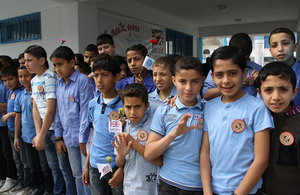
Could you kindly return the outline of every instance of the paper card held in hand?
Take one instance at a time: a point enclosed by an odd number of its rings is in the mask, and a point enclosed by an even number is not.
[[[122,122],[118,120],[115,120],[109,119],[109,128],[108,128],[110,133],[115,133],[117,134],[122,132]]]
[[[97,163],[98,170],[100,174],[101,174],[100,179],[104,176],[110,172],[112,172],[112,170],[111,165],[107,163],[108,164],[99,164]]]

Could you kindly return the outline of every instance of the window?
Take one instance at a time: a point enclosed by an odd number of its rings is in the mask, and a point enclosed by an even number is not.
[[[40,13],[36,13],[19,17],[4,20],[0,21],[0,35],[1,37],[0,42],[1,44],[5,43],[9,43],[23,41],[33,40],[37,39],[41,39],[41,24]]]
[[[166,29],[166,55],[175,54],[177,54],[181,56],[181,57],[188,56],[193,56],[193,37],[190,35],[186,34],[176,31],[168,29]]]

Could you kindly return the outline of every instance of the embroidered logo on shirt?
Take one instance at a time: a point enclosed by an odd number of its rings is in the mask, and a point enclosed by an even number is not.
[[[69,95],[69,99],[73,102],[75,102],[75,98],[71,95]]]
[[[246,127],[246,125],[244,121],[240,119],[237,119],[233,121],[231,126],[233,131],[237,133],[240,133],[244,131]]]
[[[119,118],[119,113],[116,111],[112,111],[111,113],[110,111],[109,118],[112,120],[118,120]]]
[[[41,85],[39,85],[38,88],[38,92],[42,93],[43,91],[44,93],[44,87]]]
[[[14,100],[16,96],[13,92],[10,96],[10,99],[13,100]]]
[[[285,146],[289,146],[293,144],[294,142],[294,135],[293,137],[292,133],[288,132],[283,132],[279,137],[280,142]]]
[[[148,135],[147,131],[143,130],[139,130],[141,131],[138,131],[137,135],[137,139],[142,142],[146,141],[148,139]]]
[[[166,117],[166,122],[175,122],[177,119],[177,114],[167,114]]]
[[[198,120],[198,119],[203,117],[203,114],[201,114],[195,113],[193,116],[193,120]]]
[[[204,119],[203,118],[199,118],[197,122],[197,127],[200,131],[201,130],[204,128]]]

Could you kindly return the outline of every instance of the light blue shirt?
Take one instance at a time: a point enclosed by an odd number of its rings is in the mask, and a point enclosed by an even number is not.
[[[25,88],[20,94],[16,97],[14,107],[15,112],[20,113],[21,113],[22,134],[22,138],[24,142],[31,144],[32,143],[32,139],[36,136],[36,132],[34,123],[33,119],[32,110],[33,105],[31,101],[30,100],[32,93],[31,91],[29,94]]]
[[[202,129],[195,128],[185,134],[176,137],[164,152],[163,155],[163,165],[160,170],[160,179],[166,183],[184,190],[197,191],[202,191],[202,183],[200,175],[200,164],[199,160],[202,137],[203,132]],[[182,116],[187,113],[189,113],[193,116],[187,120],[187,126],[196,125],[203,119],[203,113],[204,105],[202,101],[198,101],[196,105],[191,107],[187,107],[181,103],[177,96],[176,105],[170,108],[170,105],[163,105],[157,108],[152,120],[151,127],[151,131],[163,137],[170,133],[177,125]]]
[[[87,114],[88,110],[88,105],[89,101],[93,98],[93,93],[94,89],[93,85],[93,81],[85,75],[80,73],[77,69],[69,79],[67,85],[62,77],[56,83],[56,94],[57,102],[55,118],[55,124],[54,128],[56,137],[63,137],[66,147],[78,147],[79,143],[87,143],[89,134],[89,129],[86,125]],[[81,140],[78,138],[81,137]]]
[[[206,79],[205,80],[203,87],[203,96],[209,89],[213,88],[215,88],[217,87],[216,84],[213,83],[213,79],[211,75],[211,69],[208,74]],[[249,61],[246,63],[246,67],[248,71],[247,76],[248,77],[250,77],[253,70],[257,70],[260,71],[262,67],[254,62]],[[257,86],[255,82],[253,85],[243,87],[243,91],[244,91],[249,94],[255,97],[258,95],[259,96],[257,93]]]
[[[174,85],[168,97],[163,101],[159,95],[158,92],[160,91],[157,88],[152,92],[149,94],[148,95],[149,107],[146,112],[148,117],[151,118],[152,118],[157,108],[158,107],[164,104],[169,100],[167,99],[173,98],[178,92],[177,93],[177,89]]]
[[[147,73],[147,75],[143,81],[144,85],[147,89],[148,93],[149,93],[153,92],[156,88],[156,85],[154,84],[152,76],[151,77],[150,73]],[[123,90],[127,85],[135,82],[135,76],[131,76],[133,77],[127,77],[119,81],[116,85],[116,89],[120,89]]]
[[[292,68],[295,72],[297,77],[297,83],[296,87],[299,87],[300,89],[300,63],[296,58],[296,61],[294,65],[293,64]],[[295,101],[297,106],[300,106],[300,93],[298,90],[298,92],[293,100]]]
[[[7,103],[8,100],[9,90],[4,84],[2,80],[0,80],[0,103]],[[2,120],[0,120],[0,127],[7,126],[7,123],[3,123]],[[0,114],[1,119],[2,117],[4,115],[6,114]],[[6,113],[6,110],[5,111]]]
[[[7,113],[9,113],[14,112],[14,103],[19,93],[23,91],[25,87],[23,86],[18,87],[20,88],[14,89],[9,91],[9,97],[7,105]],[[14,131],[15,129],[15,117],[12,117],[8,119],[7,122],[9,130]],[[12,98],[13,96],[13,100]]]
[[[93,168],[97,168],[97,163],[103,164],[107,164],[106,156],[112,156],[111,164],[112,168],[117,167],[115,160],[114,148],[110,141],[114,141],[114,133],[110,133],[108,129],[109,119],[109,114],[113,111],[118,111],[119,108],[124,108],[119,94],[116,98],[107,104],[103,103],[103,94],[97,98],[95,98],[90,101],[88,107],[87,126],[94,128],[94,132],[92,140],[92,144],[90,150],[90,164]]]
[[[217,194],[230,195],[238,187],[252,163],[254,159],[254,134],[267,128],[273,128],[274,126],[270,111],[267,108],[262,100],[246,93],[243,97],[236,101],[231,103],[223,103],[220,96],[207,102],[204,113],[204,130],[208,132],[210,148],[211,174],[211,181],[212,191]],[[249,194],[255,194],[262,184],[262,180],[261,178]]]
[[[158,179],[157,175],[158,167],[154,164],[148,161],[135,150],[131,146],[129,154],[125,156],[124,177],[123,184],[124,194],[129,195],[153,195],[157,194],[157,184],[158,186],[157,179]],[[150,131],[151,119],[145,114],[143,118],[136,124],[132,123],[128,120],[126,120],[126,125],[124,129],[124,132],[128,133],[138,142],[144,146],[147,142]],[[142,135],[144,139],[142,139],[137,135]]]

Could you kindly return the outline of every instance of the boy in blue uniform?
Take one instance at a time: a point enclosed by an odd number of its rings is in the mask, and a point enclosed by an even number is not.
[[[47,172],[45,172],[45,179],[44,179],[41,167],[39,162],[39,154],[45,158],[44,151],[38,151],[32,147],[32,140],[36,134],[32,114],[32,108],[31,91],[32,93],[31,84],[31,79],[36,75],[31,74],[27,71],[25,66],[21,65],[18,71],[19,80],[25,88],[16,98],[15,102],[14,109],[16,113],[15,122],[15,133],[14,146],[16,150],[23,154],[26,159],[27,164],[30,171],[30,179],[33,181],[30,186],[25,186],[28,187],[24,190],[23,194],[40,194],[45,191],[51,194],[53,186],[53,181],[51,171],[49,167]],[[20,131],[22,126],[22,133]],[[42,159],[41,162],[46,161]],[[45,182],[45,188],[44,185],[44,180]],[[19,138],[20,136],[21,133],[21,138]],[[45,165],[48,166],[48,164]]]
[[[15,100],[17,96],[24,88],[19,82],[18,77],[18,73],[16,68],[12,66],[6,66],[8,67],[4,67],[1,71],[1,76],[2,80],[6,86],[9,90],[9,97],[7,105],[7,114],[5,114],[2,118],[2,122],[7,122],[8,126],[8,136],[12,146],[14,144],[15,119],[14,104]],[[25,181],[25,179],[28,180],[27,176],[30,176],[25,172],[29,170],[27,166],[24,167],[22,162],[21,163],[22,154],[20,156],[20,153],[13,147],[12,147],[13,155],[18,174],[18,182],[14,180],[8,181],[0,190],[0,192],[4,192],[9,190],[18,184],[16,191],[20,190],[29,184],[30,181]],[[25,160],[24,164],[26,164]]]
[[[272,63],[265,65],[260,72],[258,78],[259,92],[266,105],[270,110],[274,120],[275,130],[270,132],[270,143],[271,149],[268,168],[267,169],[263,176],[263,185],[261,190],[264,194],[279,195],[285,194],[294,195],[299,194],[300,190],[299,182],[300,180],[300,152],[299,148],[300,142],[300,133],[299,129],[300,121],[300,107],[296,105],[294,101],[290,101],[296,96],[299,88],[295,86],[297,82],[296,74],[290,66],[280,62],[272,62]]]
[[[133,83],[139,83],[144,85],[147,89],[148,93],[150,93],[155,90],[156,87],[153,81],[153,79],[151,75],[147,70],[146,68],[142,67],[145,58],[147,54],[147,49],[144,45],[140,44],[138,44],[132,46],[128,48],[126,52],[128,65],[130,70],[133,74],[133,76],[132,77],[128,77],[121,80],[117,83],[116,88],[117,89],[123,90],[124,89],[126,85]],[[143,69],[142,71],[141,73],[141,69]]]
[[[152,195],[157,194],[157,174],[158,166],[162,166],[162,156],[159,157],[151,162],[148,162],[144,157],[145,145],[147,141],[150,130],[151,120],[145,113],[149,105],[147,90],[143,85],[134,82],[133,84],[127,85],[122,92],[122,100],[126,117],[127,117],[126,124],[124,130],[125,133],[119,134],[119,141],[116,135],[115,138],[116,144],[112,142],[118,153],[116,158],[116,162],[119,167],[124,167],[124,179],[123,184],[124,194],[129,195],[143,194],[144,195]]]
[[[56,107],[56,83],[58,76],[52,71],[50,71],[47,59],[47,54],[43,47],[35,45],[33,45],[24,50],[25,66],[30,73],[36,73],[36,76],[31,80],[33,107],[33,117],[36,130],[36,135],[32,141],[33,146],[38,150],[45,150],[49,166],[52,170],[54,183],[53,193],[56,194],[64,193],[69,194],[76,194],[75,182],[69,162],[68,157],[59,154],[56,148],[56,141],[54,133],[54,118]],[[61,174],[63,170],[64,174]]]
[[[114,43],[113,38],[108,34],[102,34],[97,37],[96,44],[98,49],[98,53],[100,54],[104,54],[103,53],[111,56],[115,56],[115,51],[116,47]]]
[[[150,130],[151,130],[146,146],[144,155],[147,160],[151,161],[159,156],[163,154],[163,165],[160,170],[160,174],[159,195],[172,194],[202,194],[202,184],[200,174],[200,168],[199,161],[203,123],[203,113],[204,105],[202,101],[198,101],[197,97],[203,84],[205,77],[203,76],[203,67],[199,59],[192,57],[184,57],[179,59],[175,65],[175,76],[172,76],[173,83],[177,88],[179,95],[176,99],[176,105],[171,108],[170,105],[165,105],[158,107],[153,117]]]
[[[244,53],[237,48],[232,46],[226,46],[215,50],[212,56],[212,75],[214,82],[223,95],[207,102],[204,113],[204,130],[201,150],[200,163],[201,175],[204,193],[211,194],[213,193],[225,195],[236,194],[256,194],[262,183],[261,176],[267,167],[269,151],[269,128],[273,127],[271,115],[261,99],[252,96],[244,92],[242,86],[243,78],[247,73],[245,70],[246,63]]]
[[[150,105],[147,111],[148,118],[152,118],[153,115],[158,106],[162,105],[167,102],[168,99],[172,98],[178,93],[177,90],[172,81],[172,76],[174,76],[174,72],[175,60],[169,57],[158,57],[153,64],[153,80],[157,88],[151,93],[149,95],[149,101]]]
[[[298,45],[295,41],[295,37],[294,33],[290,30],[285,28],[278,28],[274,30],[270,33],[269,39],[270,49],[269,49],[271,54],[275,59],[276,61],[283,62],[287,64],[292,67],[295,72],[297,76],[297,87],[300,87],[300,63],[294,56],[294,51],[295,53],[298,49]],[[297,93],[294,99],[294,102],[295,100],[297,106],[300,106],[300,93]]]
[[[88,109],[88,103],[93,96],[94,85],[92,80],[85,75],[74,69],[75,63],[73,51],[69,47],[61,46],[56,49],[52,54],[50,58],[55,68],[56,72],[61,78],[56,83],[56,94],[57,102],[55,118],[55,124],[54,128],[55,132],[56,142],[58,152],[62,155],[68,155],[73,174],[75,178],[76,187],[78,195],[90,194],[90,188],[84,186],[82,182],[82,170],[84,166],[86,158],[86,150],[85,150],[88,137],[85,137],[85,139],[79,140],[79,134],[85,132],[86,128],[86,121]],[[80,147],[85,151],[85,155],[81,152]]]
[[[113,193],[114,195],[123,194],[122,184],[121,183],[123,179],[123,168],[118,168],[115,161],[114,147],[111,143],[114,139],[114,132],[109,132],[109,121],[118,119],[118,109],[123,107],[119,93],[115,90],[115,83],[118,82],[119,78],[120,67],[118,63],[109,56],[104,56],[94,62],[92,68],[94,80],[97,87],[101,93],[101,95],[91,100],[88,107],[87,126],[93,128],[93,133],[90,145],[90,150],[88,154],[83,173],[82,180],[85,185],[91,185],[91,190],[93,195],[105,194],[109,194]],[[114,172],[112,179],[111,174],[107,174],[100,179],[100,174],[97,168],[97,164],[107,164],[106,156],[112,157],[110,164]]]
[[[257,86],[255,80],[261,68],[261,66],[255,63],[250,61],[250,55],[252,51],[252,41],[248,34],[244,33],[237,33],[231,37],[229,44],[229,46],[234,46],[240,49],[245,54],[246,64],[246,69],[247,73],[243,80],[243,90],[247,93],[256,97],[257,96],[257,92],[256,90]],[[209,100],[222,95],[213,81],[211,74],[211,70],[209,72],[206,79],[204,83],[203,90],[204,98],[205,100]]]

